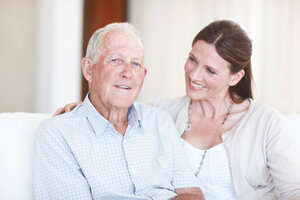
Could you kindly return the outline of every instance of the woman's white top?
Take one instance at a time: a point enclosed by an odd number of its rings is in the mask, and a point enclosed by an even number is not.
[[[206,156],[203,160],[203,164],[201,169],[198,174],[198,180],[199,186],[202,190],[206,200],[233,200],[237,199],[234,191],[231,173],[229,166],[229,159],[224,145],[225,144],[221,143],[207,150]],[[193,146],[185,140],[183,144],[187,157],[191,165],[193,172],[196,173],[199,167],[202,157],[206,150],[199,149]]]
[[[233,186],[237,199],[266,200],[273,200],[277,199],[284,200],[300,200],[300,161],[295,144],[290,133],[290,128],[285,116],[278,112],[273,107],[261,104],[249,99],[250,103],[248,111],[232,129],[222,136],[223,143],[229,158],[229,166],[231,173],[233,182]],[[188,124],[188,109],[190,98],[186,96],[175,101],[163,100],[155,103],[154,105],[168,112],[172,117],[176,125],[179,135],[183,134]]]

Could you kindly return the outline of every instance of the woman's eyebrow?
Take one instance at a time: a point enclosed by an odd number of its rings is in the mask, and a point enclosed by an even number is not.
[[[190,56],[194,59],[197,64],[198,62],[197,58],[193,55],[194,54],[190,52],[189,55]]]

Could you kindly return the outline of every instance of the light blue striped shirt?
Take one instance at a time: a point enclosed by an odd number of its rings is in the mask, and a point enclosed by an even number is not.
[[[124,136],[117,132],[111,124],[98,113],[87,97],[85,101],[71,112],[52,118],[41,124],[38,130],[36,141],[36,159],[34,175],[36,199],[61,199],[65,200],[74,199],[125,200],[169,199],[176,197],[175,188],[197,187],[196,179],[185,157],[182,145],[171,117],[166,113],[150,106],[139,103],[135,104],[129,108],[128,117],[129,124]]]

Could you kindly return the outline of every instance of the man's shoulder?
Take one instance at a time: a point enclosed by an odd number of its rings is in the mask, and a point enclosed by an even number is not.
[[[163,110],[169,111],[173,110],[177,108],[180,108],[184,106],[190,102],[190,98],[187,96],[180,96],[182,97],[171,98],[173,99],[167,98],[160,98],[155,101],[154,101],[152,105],[156,107],[161,108]]]
[[[80,123],[82,120],[83,115],[81,111],[80,113],[80,108],[78,107],[69,112],[56,116],[50,118],[42,122],[39,126],[37,132],[39,134],[54,134],[55,132],[59,132],[59,130],[63,128],[66,129],[67,127],[71,127],[76,126],[76,124]]]
[[[165,111],[163,109],[139,102],[135,102],[134,105],[134,106],[137,111],[139,116],[143,118],[155,117],[164,116],[169,116],[169,114]]]
[[[148,130],[163,130],[166,128],[167,130],[170,125],[170,124],[174,124],[174,123],[169,113],[159,108],[151,106],[146,104],[140,103],[136,103],[134,104],[136,111],[137,109],[138,116],[141,121],[143,126]],[[165,131],[166,133],[169,131]]]

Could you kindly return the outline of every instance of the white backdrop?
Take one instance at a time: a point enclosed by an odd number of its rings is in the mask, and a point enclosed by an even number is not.
[[[36,51],[36,40],[35,42],[36,34],[36,25],[35,21],[36,17],[36,3],[32,0],[0,0],[0,80],[0,91],[1,95],[0,102],[0,112],[17,111],[25,111],[29,112],[34,110],[34,100],[35,68],[35,59],[34,55]]]
[[[216,19],[228,19],[239,23],[253,41],[253,70],[255,82],[255,99],[261,102],[271,104],[284,113],[300,112],[300,67],[297,62],[300,54],[297,49],[300,45],[300,24],[298,20],[300,17],[300,1],[294,0],[254,0],[250,1],[244,0],[154,0],[131,0],[129,7],[129,21],[136,25],[141,32],[142,37],[144,41],[146,53],[146,65],[148,68],[148,72],[142,92],[139,98],[142,101],[152,101],[160,97],[175,97],[184,95],[184,73],[183,68],[187,55],[190,50],[193,37],[206,25]]]
[[[35,112],[53,113],[57,108],[65,105],[66,103],[80,100],[81,84],[81,61],[82,31],[83,9],[83,0],[38,0],[37,36],[36,73],[35,96]]]
[[[190,50],[193,37],[206,25],[216,19],[228,19],[236,21],[246,30],[253,42],[253,67],[256,86],[255,99],[262,102],[272,104],[284,113],[300,112],[300,68],[298,64],[300,40],[300,0],[154,0],[129,0],[129,19],[141,32],[144,41],[146,53],[146,64],[149,70],[139,100],[149,102],[161,97],[175,97],[184,95],[184,75],[183,66]],[[0,0],[0,34],[1,38],[0,53],[1,66],[0,83],[0,90],[2,95],[0,101],[0,111],[54,112],[57,107],[62,106],[69,102],[78,101],[80,97],[80,68],[82,20],[82,0]]]

